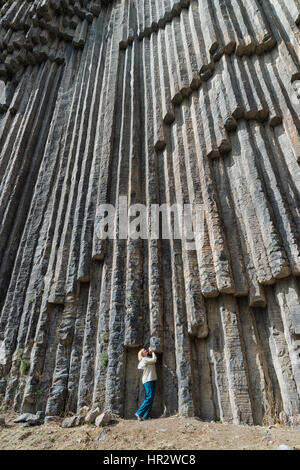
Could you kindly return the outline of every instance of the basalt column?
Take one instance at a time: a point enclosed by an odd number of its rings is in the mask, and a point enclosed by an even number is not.
[[[237,423],[259,424],[278,420],[296,422],[300,413],[300,0],[0,0],[0,406],[20,412],[44,410],[49,416],[79,411],[83,406],[97,406],[131,419],[143,395],[136,354],[141,346],[150,342],[157,351],[159,377],[153,415],[177,413]],[[202,228],[191,251],[187,239],[98,239],[99,205],[117,204],[121,196],[130,204],[201,204],[205,211]]]

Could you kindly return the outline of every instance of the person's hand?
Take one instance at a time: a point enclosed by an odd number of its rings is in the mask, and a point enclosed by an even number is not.
[[[152,347],[149,347],[149,352],[152,353],[153,351]]]

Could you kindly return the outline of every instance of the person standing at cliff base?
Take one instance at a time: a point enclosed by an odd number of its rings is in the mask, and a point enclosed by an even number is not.
[[[155,395],[155,389],[157,378],[156,369],[155,365],[157,358],[154,352],[150,346],[149,350],[144,348],[139,351],[138,356],[139,363],[137,368],[143,370],[142,381],[144,385],[146,396],[144,401],[138,410],[135,415],[139,421],[143,421],[143,420],[148,418],[151,410]]]

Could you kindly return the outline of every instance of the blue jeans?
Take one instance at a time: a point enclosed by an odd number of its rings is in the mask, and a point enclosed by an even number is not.
[[[144,401],[136,413],[137,414],[141,417],[143,418],[147,418],[151,410],[152,406],[154,400],[155,392],[156,381],[151,381],[144,383],[145,393],[146,391],[146,397]]]

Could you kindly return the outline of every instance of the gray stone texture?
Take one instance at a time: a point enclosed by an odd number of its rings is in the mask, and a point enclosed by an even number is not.
[[[79,426],[84,424],[84,416],[71,416],[73,417],[68,417],[63,420],[61,424],[61,427],[64,428],[70,428]]]
[[[96,417],[95,422],[96,426],[100,427],[104,425],[109,424],[112,420],[111,414],[109,412],[105,412]]]
[[[90,424],[94,424],[94,423],[96,419],[100,414],[101,412],[99,407],[96,408],[91,410],[90,410],[85,417],[85,423]]]
[[[137,352],[142,345],[149,342],[158,353],[158,385],[152,415],[182,414],[233,423],[271,424],[275,419],[296,424],[300,413],[300,165],[300,65],[299,0],[116,0],[112,1],[94,0],[0,0],[0,399],[3,407],[22,413],[43,410],[48,418],[78,412],[85,407],[132,418],[144,394],[137,365]],[[96,238],[97,208],[100,203],[115,204],[120,195],[127,195],[129,203],[202,203],[205,210],[205,222],[194,251],[188,251],[186,240],[100,240]]]

